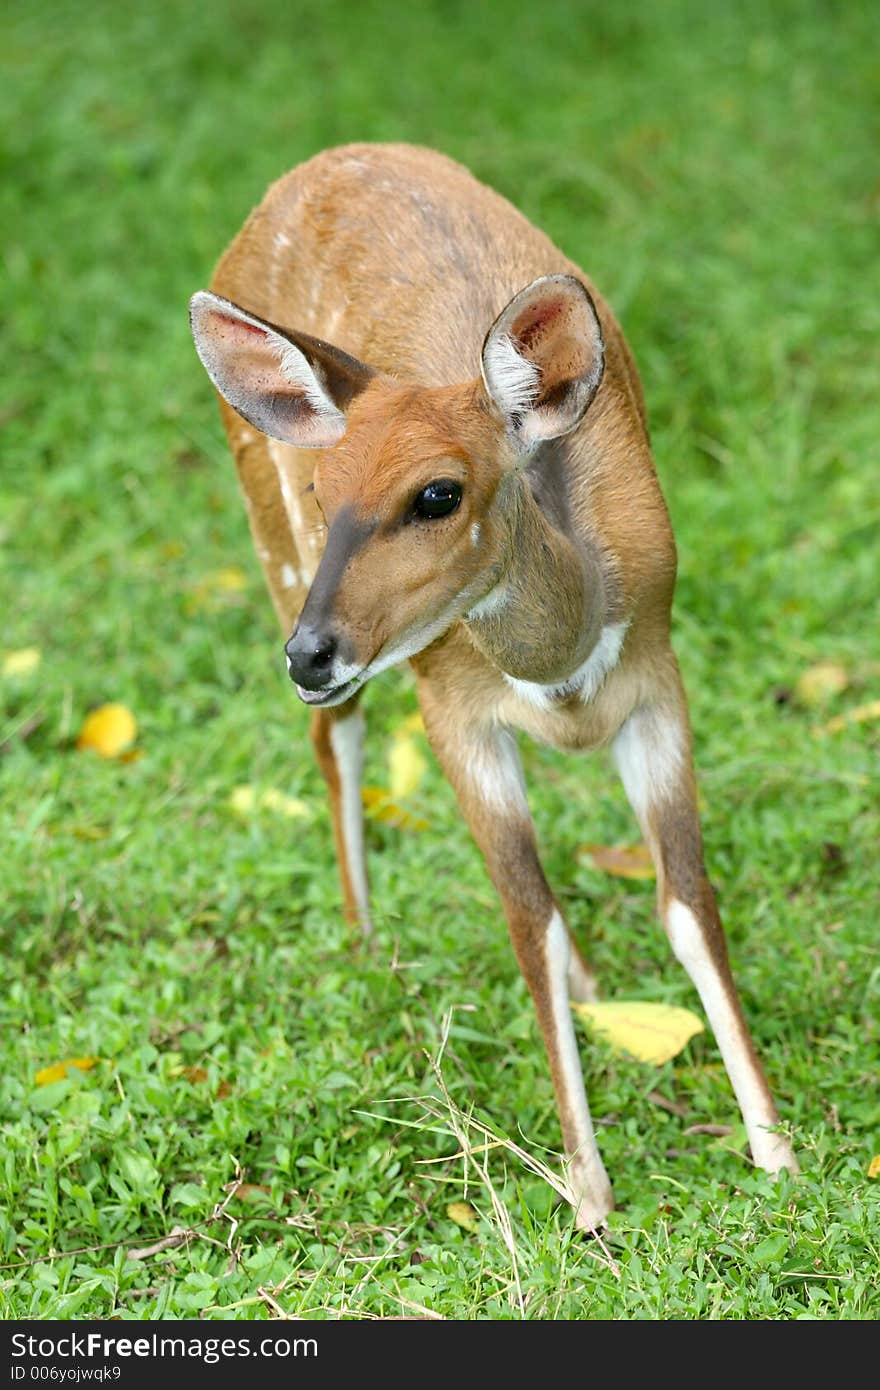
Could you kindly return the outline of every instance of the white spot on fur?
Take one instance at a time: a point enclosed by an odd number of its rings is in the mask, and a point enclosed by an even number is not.
[[[612,752],[627,795],[639,821],[643,825],[649,810],[676,795],[685,765],[686,747],[685,731],[681,723],[670,713],[641,706],[629,716],[615,739]]]
[[[281,569],[281,575],[280,575],[282,587],[286,590],[293,588],[299,583],[299,576],[296,570],[290,564],[284,564]]]
[[[697,990],[715,1037],[742,1113],[754,1159],[759,1166],[773,1172],[783,1166],[796,1167],[787,1140],[769,1131],[778,1121],[765,1086],[751,1059],[746,1037],[735,1006],[722,980],[694,913],[680,901],[672,900],[667,910],[665,925],[674,954],[687,972]]]
[[[363,748],[364,718],[359,710],[347,718],[333,721],[330,726],[330,740],[340,778],[341,816],[346,865],[364,932],[369,935],[371,930],[365,856],[361,783],[363,767]]]
[[[283,251],[291,246],[291,239],[283,232],[280,231],[275,233],[274,240],[274,244],[278,251]]]
[[[490,395],[505,416],[520,415],[530,409],[537,395],[540,378],[539,370],[518,352],[508,334],[500,333],[487,346],[482,363],[484,380]]]
[[[571,944],[566,926],[558,911],[554,910],[547,928],[544,943],[544,954],[559,1069],[560,1105],[571,1117],[576,1133],[576,1146],[570,1162],[569,1175],[574,1204],[578,1211],[578,1224],[582,1227],[596,1227],[614,1206],[610,1183],[597,1146],[583,1080],[583,1073],[569,1003],[568,990]]]
[[[304,563],[304,540],[308,541],[313,551],[318,548],[321,539],[306,521],[298,491],[292,479],[292,470],[297,451],[292,447],[268,438],[268,452],[276,470],[285,510],[298,555],[302,565],[300,579],[307,587],[311,586],[317,567],[317,560],[313,563]]]
[[[507,729],[491,729],[478,743],[468,744],[466,752],[468,771],[483,800],[497,810],[507,814],[513,812],[528,815],[528,808],[518,749],[513,735]]]
[[[349,302],[347,297],[343,304],[334,309],[333,311],[321,326],[321,331],[320,335],[325,341],[332,342],[339,325],[343,317],[345,309]]]
[[[480,523],[474,522],[471,527],[470,533],[471,543],[473,548],[477,548],[480,542],[482,532]]]
[[[269,343],[278,356],[282,376],[305,395],[306,400],[318,417],[325,422],[325,434],[328,427],[340,437],[345,428],[345,418],[332,399],[322,388],[315,372],[305,356],[296,346],[277,335],[269,335]]]
[[[597,642],[588,657],[567,680],[549,686],[515,678],[505,673],[505,680],[518,695],[540,710],[552,709],[555,700],[576,694],[584,703],[589,703],[597,694],[609,673],[617,663],[628,626],[628,621],[603,627]]]
[[[499,611],[507,601],[507,588],[502,584],[498,584],[491,590],[467,612],[466,618],[481,618],[489,616]]]

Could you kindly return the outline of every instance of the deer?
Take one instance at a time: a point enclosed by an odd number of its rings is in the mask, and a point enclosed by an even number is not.
[[[273,183],[189,306],[195,349],[217,393],[256,548],[283,633],[288,674],[311,713],[311,740],[328,791],[346,917],[371,933],[361,788],[364,722],[359,699],[368,680],[409,662],[429,745],[452,789],[503,905],[514,952],[534,1004],[558,1106],[568,1192],[577,1229],[596,1232],[614,1207],[611,1185],[596,1142],[569,1002],[597,998],[595,974],[571,934],[541,866],[519,758],[517,731],[562,751],[609,748],[655,866],[659,915],[673,952],[698,992],[741,1111],[754,1164],[772,1174],[798,1167],[745,1021],[703,852],[687,701],[669,635],[677,553],[650,446],[642,388],[630,349],[608,304],[583,272],[506,199],[440,152],[404,144],[361,143],[322,151]]]

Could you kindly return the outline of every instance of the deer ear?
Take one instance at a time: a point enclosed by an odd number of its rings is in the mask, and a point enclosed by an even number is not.
[[[252,425],[274,439],[300,447],[328,448],[342,437],[346,427],[345,412],[350,402],[376,374],[365,364],[320,339],[282,329],[259,318],[230,301],[203,290],[190,300],[190,320],[197,353],[218,392]]]
[[[604,371],[604,345],[597,313],[591,297],[579,280],[567,275],[549,275],[536,280],[516,295],[495,321],[485,339],[482,352],[482,375],[487,392],[523,453],[540,443],[569,433],[580,423],[598,388]]]

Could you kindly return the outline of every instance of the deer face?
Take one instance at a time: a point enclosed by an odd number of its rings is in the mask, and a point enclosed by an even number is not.
[[[317,457],[314,490],[328,527],[326,547],[300,619],[286,647],[288,669],[306,703],[328,705],[347,698],[372,675],[425,649],[494,586],[503,560],[504,529],[495,502],[505,471],[499,460],[498,426],[482,403],[477,384],[436,390],[398,387],[383,380],[372,383],[352,407],[343,440]]]
[[[305,703],[325,707],[346,701],[369,677],[422,651],[491,591],[504,568],[508,536],[505,515],[518,465],[539,444],[576,428],[603,374],[602,340],[593,305],[580,283],[563,275],[538,280],[514,298],[490,329],[483,348],[482,378],[457,386],[430,388],[401,385],[323,341],[278,328],[205,291],[192,299],[192,326],[198,352],[217,389],[243,417],[276,440],[317,450],[313,487],[328,528],[325,550],[301,614],[285,649],[289,673]]]

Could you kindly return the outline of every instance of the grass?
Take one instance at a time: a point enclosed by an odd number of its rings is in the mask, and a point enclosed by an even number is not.
[[[488,5],[273,5],[266,0],[130,7],[13,2],[4,29],[6,356],[0,387],[5,437],[0,488],[3,651],[39,647],[39,669],[0,681],[0,895],[4,944],[0,1304],[4,1318],[380,1316],[418,1306],[451,1318],[875,1318],[880,1310],[877,1183],[867,1170],[879,1148],[876,722],[852,722],[822,738],[813,728],[878,697],[876,342],[878,329],[875,30],[873,5],[776,4],[507,5],[503,25]],[[433,763],[409,807],[429,829],[369,828],[378,950],[359,950],[342,923],[325,802],[249,537],[210,391],[188,340],[185,305],[270,179],[321,147],[359,137],[437,144],[507,194],[588,270],[618,311],[643,373],[657,460],[680,546],[675,638],[692,704],[708,852],[747,1013],[802,1160],[802,1177],[775,1184],[749,1167],[731,1092],[708,1034],[657,1070],[582,1037],[588,1088],[620,1208],[602,1249],[577,1237],[548,1184],[501,1141],[466,1161],[447,1157],[490,1133],[555,1166],[559,1127],[536,1026],[482,862]],[[651,885],[605,878],[575,856],[580,843],[632,841],[635,827],[606,759],[568,758],[525,743],[523,754],[547,872],[607,994],[697,1005],[654,920]],[[125,702],[139,719],[139,760],[105,762],[72,746],[86,712],[105,699]],[[368,782],[383,782],[392,731],[416,705],[404,673],[368,689]],[[228,798],[242,784],[302,798],[309,817],[234,813]],[[813,708],[797,696],[799,675],[821,660],[844,666],[849,686]],[[34,1073],[60,1058],[104,1059],[42,1088]],[[129,1260],[179,1225],[196,1232],[188,1243]],[[464,1198],[478,1213],[473,1231],[454,1224],[446,1207]],[[726,1139],[683,1133],[695,1122],[733,1126]]]

